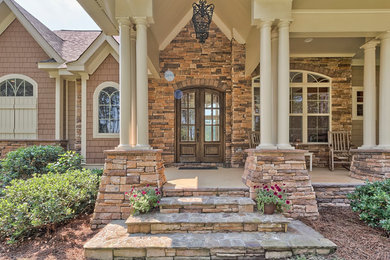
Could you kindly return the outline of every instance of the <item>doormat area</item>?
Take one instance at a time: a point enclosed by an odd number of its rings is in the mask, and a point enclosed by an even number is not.
[[[177,169],[182,170],[216,170],[219,168],[215,166],[182,166]]]

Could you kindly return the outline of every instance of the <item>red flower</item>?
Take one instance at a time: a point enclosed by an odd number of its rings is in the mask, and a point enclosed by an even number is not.
[[[285,190],[282,191],[285,192]]]
[[[159,191],[157,187],[155,190],[156,192]]]
[[[160,202],[161,201],[157,201],[158,205]]]
[[[128,195],[127,191],[126,193],[125,191],[125,195]]]
[[[269,189],[266,190],[269,191]]]
[[[267,189],[268,188],[267,184],[265,187],[264,185],[264,189]]]
[[[147,184],[146,187],[149,187],[151,185]]]
[[[290,200],[289,202],[287,199],[286,204],[290,204]]]
[[[283,186],[286,186],[286,184],[283,184]]]
[[[275,192],[274,191],[274,195],[277,195],[279,193]]]
[[[161,193],[158,191],[154,194],[159,195]]]
[[[281,199],[282,199],[282,195],[277,196]]]
[[[138,196],[135,194],[132,196],[135,198]]]
[[[145,195],[147,193],[144,191],[142,191],[142,194]]]

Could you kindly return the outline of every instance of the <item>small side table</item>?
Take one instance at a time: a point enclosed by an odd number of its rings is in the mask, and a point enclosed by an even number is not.
[[[309,156],[310,159],[309,170],[312,171],[312,163],[313,153],[309,152],[308,152],[303,155],[306,156],[304,157]]]

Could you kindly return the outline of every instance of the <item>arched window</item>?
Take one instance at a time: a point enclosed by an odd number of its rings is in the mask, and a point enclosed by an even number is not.
[[[32,79],[24,75],[15,74],[11,74],[1,77],[0,78],[0,139],[37,139],[37,83]]]
[[[104,82],[97,87],[94,94],[94,137],[99,138],[118,137],[119,129],[120,108],[119,99],[119,87],[117,83],[113,82]]]
[[[290,70],[290,113],[289,122],[290,128],[289,130],[290,142],[309,143],[324,143],[328,142],[328,133],[331,123],[331,79],[323,75],[306,71],[300,71]],[[253,130],[260,131],[260,76],[252,78],[252,126]]]

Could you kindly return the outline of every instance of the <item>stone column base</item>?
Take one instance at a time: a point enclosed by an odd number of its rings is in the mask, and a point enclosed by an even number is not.
[[[291,203],[291,209],[285,213],[286,216],[295,218],[302,217],[312,219],[317,219],[319,215],[316,198],[306,166],[304,154],[306,150],[273,150],[250,149],[246,150],[248,154],[245,165],[245,170],[242,179],[243,183],[249,187],[251,198],[256,197],[254,186],[262,186],[262,184],[270,185],[277,184],[286,184],[286,192]]]
[[[154,188],[161,188],[166,181],[164,170],[164,166],[162,158],[162,150],[152,150],[130,150],[126,151],[112,150],[105,151],[106,157],[103,175],[101,179],[99,190],[91,223],[91,229],[99,228],[104,226],[113,220],[125,219],[129,217],[130,213],[130,206],[128,200],[125,196],[125,192],[129,192],[133,186],[139,188],[149,185]]]
[[[355,149],[351,150],[352,158],[351,166],[349,175],[354,178],[363,180],[376,181],[381,181],[390,178],[390,150],[372,149]]]

